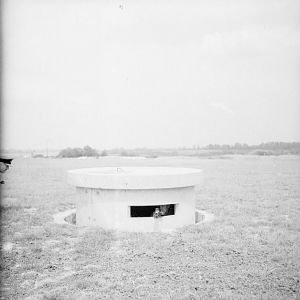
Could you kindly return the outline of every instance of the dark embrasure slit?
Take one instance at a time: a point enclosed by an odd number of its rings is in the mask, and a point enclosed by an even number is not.
[[[175,214],[175,204],[166,204],[164,205],[142,206],[130,206],[130,217],[153,217],[155,212],[159,211],[159,213],[161,217]]]

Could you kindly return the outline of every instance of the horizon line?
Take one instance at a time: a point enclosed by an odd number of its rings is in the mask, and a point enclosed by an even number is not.
[[[90,146],[89,144],[81,146],[69,146],[57,148],[51,148],[47,147],[39,148],[0,148],[0,152],[17,151],[36,151],[40,150],[47,151],[45,150],[51,151],[55,151],[64,149],[69,148],[82,148],[86,146],[89,146],[95,149],[100,150],[123,150],[146,149],[150,150],[157,149],[203,149],[211,145],[214,146],[228,146],[233,147],[237,144],[241,144],[239,145],[243,146],[245,145],[249,147],[259,146],[265,144],[269,144],[273,143],[280,144],[280,143],[285,144],[300,144],[300,141],[292,141],[288,142],[278,141],[269,141],[267,142],[262,142],[258,144],[252,144],[237,142],[228,144],[220,143],[210,143],[203,146],[196,144],[188,146],[164,146],[150,147],[146,146],[130,147],[124,147],[120,146],[112,147],[105,147],[101,148]]]

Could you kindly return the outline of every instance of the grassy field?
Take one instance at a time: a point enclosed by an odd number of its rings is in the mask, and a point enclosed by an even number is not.
[[[255,156],[226,156],[212,159],[180,157],[169,158],[143,159],[105,157],[96,159],[15,159],[11,168],[5,175],[6,184],[1,187],[1,236],[2,240],[1,281],[1,299],[184,299],[294,299],[299,298],[300,228],[300,158],[296,156],[263,157]],[[75,167],[116,166],[176,166],[200,168],[204,170],[204,183],[197,190],[197,208],[213,213],[215,217],[213,222],[183,228],[172,234],[157,233],[153,234],[110,232],[97,228],[89,229],[67,224],[63,225],[53,223],[53,214],[75,207],[74,199],[75,189],[66,183],[66,171]]]

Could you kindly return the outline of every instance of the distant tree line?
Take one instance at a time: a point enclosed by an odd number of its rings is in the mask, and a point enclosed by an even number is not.
[[[104,156],[107,154],[103,151],[100,155],[97,150],[87,145],[82,148],[76,147],[77,148],[73,148],[69,147],[62,150],[61,150],[57,156],[62,158],[71,157],[75,158],[76,157],[97,157],[101,155]]]
[[[272,152],[280,153],[299,154],[300,154],[300,143],[298,142],[269,142],[265,143],[262,143],[258,145],[250,145],[246,144],[236,143],[232,145],[224,144],[223,145],[217,144],[210,144],[207,146],[202,148],[202,149],[209,150],[219,150],[224,151],[228,150],[247,151],[256,150],[258,155],[259,154],[272,154]]]
[[[195,146],[192,148],[161,148],[153,149],[143,148],[127,149],[121,148],[111,149],[107,151],[105,150],[99,153],[97,150],[89,146],[86,146],[82,148],[73,148],[69,147],[60,151],[57,157],[95,157],[111,155],[117,155],[126,157],[137,156],[142,156],[152,158],[160,156],[174,156],[179,155],[190,156],[209,155],[232,154],[244,154],[265,155],[300,154],[300,142],[294,142],[289,143],[285,142],[268,142],[266,143],[262,143],[258,145],[249,145],[245,143],[236,143],[231,145],[227,144],[210,144],[204,147]]]
[[[279,150],[281,150],[286,149],[284,150],[293,149],[300,149],[300,143],[298,142],[269,142],[265,143],[262,143],[258,145],[250,145],[246,144],[236,143],[232,145],[224,144],[223,145],[219,144],[210,144],[207,146],[203,148],[205,149],[209,149],[213,150],[220,149],[258,149]]]

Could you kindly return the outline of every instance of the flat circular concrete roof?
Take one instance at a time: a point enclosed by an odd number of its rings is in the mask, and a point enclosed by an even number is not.
[[[154,189],[175,188],[192,186],[197,185],[201,182],[201,176],[202,170],[190,168],[156,167],[104,167],[102,168],[89,168],[72,170],[68,171],[68,182],[73,185],[80,187],[107,189]]]

